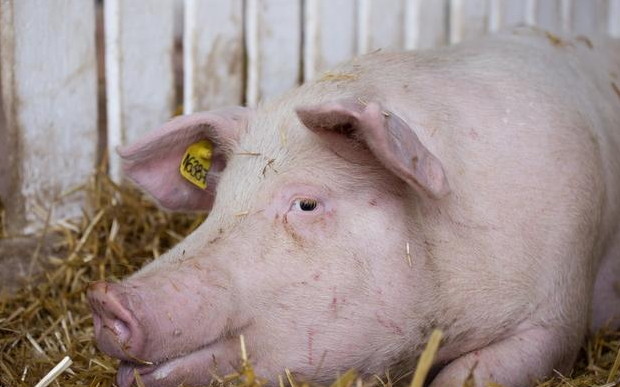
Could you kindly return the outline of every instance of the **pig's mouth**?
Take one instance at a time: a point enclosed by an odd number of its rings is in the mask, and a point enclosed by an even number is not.
[[[174,375],[176,369],[184,363],[194,358],[208,359],[208,353],[213,345],[223,340],[223,337],[202,346],[195,350],[170,358],[166,359],[154,364],[147,365],[125,360],[121,361],[117,374],[117,384],[121,387],[129,387],[135,380],[135,373],[137,373],[147,386],[158,384],[157,381],[168,377]]]
[[[252,324],[246,324],[237,329],[227,330],[215,339],[197,348],[175,356],[167,358],[153,364],[146,364],[126,360],[122,360],[117,371],[117,383],[119,387],[129,387],[136,380],[135,373],[139,374],[140,377],[146,386],[150,386],[167,385],[171,383],[168,380],[175,380],[176,384],[185,383],[184,379],[176,382],[177,377],[185,377],[207,372],[203,377],[208,377],[211,373],[216,371],[214,362],[216,347],[224,342],[236,339],[240,333]],[[195,368],[199,365],[199,369]]]
[[[133,363],[125,361],[121,361],[117,374],[117,384],[121,387],[128,387],[133,383],[135,378],[134,369],[140,376],[142,378],[150,374],[158,367],[157,365],[143,366]]]

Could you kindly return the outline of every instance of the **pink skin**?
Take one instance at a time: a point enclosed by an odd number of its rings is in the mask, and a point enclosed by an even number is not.
[[[204,224],[178,247],[120,284],[94,284],[88,293],[95,317],[95,328],[100,349],[124,361],[117,380],[123,387],[132,381],[132,368],[136,367],[149,385],[192,384],[206,383],[208,372],[227,373],[236,357],[212,352],[213,347],[223,345],[233,354],[238,333],[246,334],[249,348],[270,349],[273,354],[255,359],[257,369],[270,376],[280,372],[279,365],[292,360],[298,374],[327,380],[330,375],[352,368],[381,370],[382,359],[372,353],[386,341],[393,341],[395,354],[407,352],[403,329],[413,329],[424,320],[410,318],[416,303],[402,311],[379,303],[374,309],[367,290],[389,283],[394,298],[400,290],[422,281],[414,270],[394,281],[387,267],[404,264],[401,254],[411,225],[400,215],[408,210],[401,198],[417,194],[406,190],[406,184],[384,170],[372,155],[362,149],[349,149],[345,161],[324,146],[299,152],[297,157],[275,167],[242,154],[245,138],[229,127],[237,121],[227,118],[231,113],[227,110],[175,119],[139,143],[119,152],[128,160],[126,168],[129,175],[164,205],[176,209],[182,202],[175,195],[181,195],[191,209],[202,202],[205,209],[209,208],[215,187],[227,194],[216,196],[210,216]],[[348,112],[333,104],[339,111],[333,126],[349,121],[360,132],[381,133],[374,125],[392,125],[391,132],[402,131],[402,138],[413,142],[398,157],[386,155],[398,170],[409,174],[398,158],[409,164],[413,158],[426,160],[425,149],[408,127],[394,115],[386,119],[377,103]],[[197,133],[202,133],[215,144],[215,154],[224,158],[225,171],[209,170],[207,192],[198,190],[178,178],[174,165],[182,157],[183,149],[197,139]],[[236,176],[263,176],[256,185],[239,186]],[[284,339],[276,333],[289,331],[291,325],[309,334]],[[343,149],[354,145],[347,137],[330,138],[330,144]],[[331,182],[325,183],[325,164],[341,163],[345,168],[330,173]],[[303,141],[319,145],[311,132],[297,123]],[[272,346],[287,341],[287,348],[306,348],[305,354],[280,351]],[[389,141],[375,135],[379,143],[375,154],[388,151]],[[204,367],[194,372],[182,372],[197,361]],[[412,187],[426,191],[425,182],[412,181]],[[378,232],[383,234],[381,244],[367,236]],[[415,173],[423,176],[427,162],[421,162]],[[351,332],[348,326],[354,321],[364,328]],[[304,117],[311,121],[314,109],[304,109]],[[247,208],[243,217],[236,216],[234,208]],[[375,176],[365,181],[350,177],[355,176]],[[242,243],[251,234],[253,243]],[[355,160],[354,167],[347,166],[347,160]],[[330,362],[317,364],[319,358]],[[275,322],[268,316],[279,316]],[[355,106],[345,101],[342,106]]]
[[[281,234],[281,246],[267,245],[256,256],[249,273],[232,273],[215,269],[223,264],[212,256],[189,258],[189,247],[184,245],[186,259],[162,266],[155,272],[143,271],[121,284],[92,284],[89,296],[94,313],[99,347],[111,355],[124,360],[118,376],[118,385],[127,386],[133,378],[131,371],[139,360],[157,363],[156,367],[147,365],[136,367],[147,385],[170,385],[182,382],[199,384],[210,378],[209,372],[216,372],[212,359],[216,356],[219,374],[230,372],[229,363],[238,360],[238,334],[244,334],[253,359],[256,350],[291,340],[290,345],[302,348],[296,373],[313,376],[320,358],[350,357],[354,367],[356,352],[363,353],[365,346],[354,345],[343,348],[334,345],[329,337],[345,334],[352,318],[366,318],[370,328],[358,333],[376,332],[372,336],[402,337],[403,333],[391,319],[387,324],[381,316],[391,313],[379,304],[376,312],[358,312],[367,298],[356,294],[356,286],[378,286],[355,276],[353,285],[339,278],[338,271],[329,273],[329,262],[306,262],[316,270],[299,272],[298,260],[303,258],[302,251],[338,232],[337,227],[341,201],[348,197],[336,198],[323,188],[305,183],[285,183],[256,213],[247,217],[248,226],[238,225],[234,235],[245,235],[247,227],[256,222]],[[259,299],[242,311],[242,300],[229,300],[230,295],[254,291]],[[287,328],[292,321],[304,333],[280,340],[270,334]],[[225,232],[206,249],[216,254],[230,237]],[[317,204],[313,211],[301,211],[299,199],[314,199]],[[256,358],[256,368],[269,370],[278,365],[263,362],[262,358]],[[271,262],[272,257],[288,253],[288,262]],[[137,336],[127,333],[136,321],[140,321]],[[273,264],[279,265],[281,278],[272,278]],[[321,289],[328,281],[339,285],[329,287],[323,296]],[[188,373],[182,370],[193,369],[195,364],[200,364],[199,370]],[[381,217],[388,229],[390,214]],[[307,299],[307,292],[316,293],[316,299]],[[373,342],[360,336],[355,342]],[[351,246],[352,253],[361,254],[360,249]],[[228,311],[221,308],[226,305],[238,307]],[[302,303],[308,311],[295,310]],[[285,364],[289,359],[281,358],[277,364]],[[234,250],[240,255],[244,255],[242,247]],[[116,335],[112,332],[120,325],[122,329]],[[269,321],[269,316],[277,316],[277,321]],[[387,206],[374,212],[388,211]],[[362,199],[368,194],[358,192]],[[221,252],[218,256],[233,256]],[[102,308],[103,299],[109,304]],[[113,328],[102,330],[101,325]],[[178,252],[180,247],[173,250],[170,254]],[[159,380],[157,375],[168,375]],[[263,328],[268,332],[258,334]],[[203,228],[210,226],[207,220]],[[217,307],[218,313],[210,313]],[[125,304],[117,308],[116,303]]]
[[[312,82],[254,110],[231,108],[179,117],[157,129],[136,144],[120,150],[127,174],[166,209],[210,211],[205,223],[173,249],[120,283],[94,283],[88,291],[99,348],[122,361],[117,384],[128,387],[136,369],[148,387],[208,384],[213,374],[230,373],[239,358],[238,334],[243,334],[256,372],[274,384],[286,366],[299,377],[326,383],[352,367],[365,374],[379,373],[396,363],[410,371],[433,329],[443,329],[445,336],[435,362],[443,367],[430,386],[460,385],[473,368],[477,386],[492,381],[508,386],[523,386],[552,374],[553,370],[569,371],[592,314],[594,327],[620,324],[620,296],[615,289],[620,266],[620,102],[609,75],[620,73],[620,47],[617,41],[594,41],[592,49],[582,44],[553,45],[544,33],[527,29],[446,49],[415,54],[374,53],[336,70],[355,78]],[[188,145],[204,138],[213,142],[216,160],[207,177],[208,189],[200,190],[180,177],[177,166]]]

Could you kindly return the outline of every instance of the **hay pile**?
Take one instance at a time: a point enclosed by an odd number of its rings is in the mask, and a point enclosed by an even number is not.
[[[46,230],[47,233],[57,233],[62,236],[54,250],[60,254],[38,257],[39,262],[48,264],[49,270],[15,294],[0,299],[0,386],[13,387],[34,386],[67,355],[73,363],[50,384],[57,386],[80,386],[105,387],[114,385],[117,362],[98,351],[94,345],[92,322],[85,298],[85,289],[88,283],[95,280],[118,280],[160,255],[197,227],[204,218],[197,216],[170,215],[157,210],[154,205],[133,190],[116,185],[100,172],[83,187],[87,201],[83,219],[79,223],[63,222]],[[539,385],[547,387],[617,386],[618,382],[620,332],[601,332],[590,339],[583,349],[575,371],[569,376],[558,375]],[[410,384],[411,374],[397,381],[391,380],[388,374],[361,382],[353,372],[347,372],[335,382],[333,386],[344,387],[362,384],[366,387]],[[243,359],[240,351],[239,373],[213,383],[219,386],[237,386],[252,387],[262,385],[262,381],[254,375],[251,365]],[[283,384],[296,384],[293,380],[285,378]]]

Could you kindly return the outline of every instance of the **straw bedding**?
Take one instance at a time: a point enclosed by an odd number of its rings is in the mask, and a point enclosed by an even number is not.
[[[46,266],[46,271],[35,278],[14,294],[0,296],[0,387],[34,386],[67,355],[73,363],[50,383],[56,386],[81,386],[102,387],[114,385],[117,362],[97,350],[93,338],[92,322],[85,298],[85,289],[88,283],[95,280],[118,280],[164,252],[197,227],[204,218],[200,216],[172,215],[159,211],[146,199],[132,189],[116,186],[101,172],[82,187],[86,201],[83,219],[75,222],[63,222],[45,229],[46,234],[58,234],[54,248],[37,255],[35,264]],[[571,375],[556,375],[538,385],[548,387],[619,386],[620,332],[601,332],[588,339],[581,352],[575,369]],[[411,373],[393,381],[389,372],[363,381],[351,371],[339,377],[334,374],[334,386],[367,386],[420,385],[423,374],[413,378]],[[250,359],[246,361],[240,348],[238,373],[219,378],[214,385],[239,386],[259,386],[264,382],[253,373]],[[283,369],[282,385],[299,384]]]

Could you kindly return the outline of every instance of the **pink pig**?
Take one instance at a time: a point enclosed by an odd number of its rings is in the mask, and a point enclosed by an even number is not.
[[[620,42],[611,39],[563,41],[535,29],[519,30],[443,49],[404,53],[376,53],[365,55],[254,110],[237,107],[177,117],[137,143],[119,150],[127,174],[166,209],[211,211],[206,221],[180,244],[121,283],[94,283],[88,291],[99,348],[121,361],[117,384],[129,387],[135,368],[148,387],[208,384],[213,374],[227,374],[239,358],[239,334],[243,334],[256,372],[274,382],[287,366],[298,377],[326,383],[351,367],[365,374],[380,373],[393,364],[410,371],[435,327],[445,334],[435,361],[438,370],[431,387],[458,386],[472,370],[478,386],[492,380],[507,386],[523,386],[552,374],[552,370],[569,371],[586,332],[604,325],[620,326]],[[206,138],[215,145],[205,191],[180,176],[179,165],[188,146]]]

